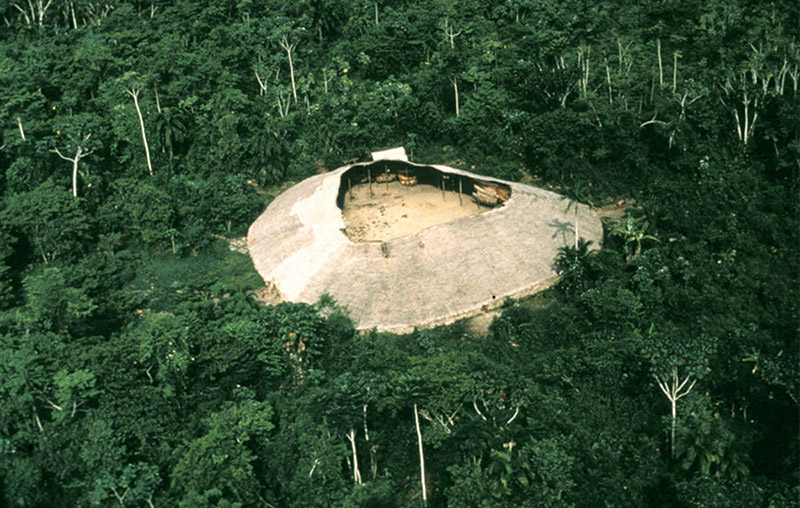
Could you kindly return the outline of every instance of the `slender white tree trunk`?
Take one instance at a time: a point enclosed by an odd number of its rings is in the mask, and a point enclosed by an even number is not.
[[[450,46],[453,51],[454,49],[454,42],[455,38],[459,36],[462,32],[462,30],[457,31],[456,33],[452,25],[450,25],[449,20],[445,20],[444,31],[449,41]]]
[[[160,115],[162,112],[162,110],[160,104],[160,97],[157,88],[155,88],[154,93],[155,91],[155,95],[157,111]]]
[[[38,20],[40,28],[43,24],[43,18],[47,9],[49,8],[52,3],[52,0],[49,0],[45,6],[45,3],[44,5],[42,0],[38,0],[37,2],[39,11]]]
[[[76,31],[78,27],[75,13],[74,2],[70,1],[69,4],[69,9],[71,16],[73,27]]]
[[[73,196],[77,199],[77,185],[78,163],[80,158],[81,148],[79,148],[73,161],[73,170],[72,174],[73,190]]]
[[[355,441],[355,430],[351,428],[350,432],[347,435],[349,442],[350,440],[352,450],[353,458],[353,465],[354,483],[358,485],[362,485],[362,480],[360,472],[358,465],[357,452]]]
[[[77,199],[77,186],[78,164],[81,159],[89,154],[88,150],[84,151],[83,147],[79,146],[74,157],[72,158],[64,156],[57,148],[51,151],[55,153],[62,159],[72,162],[73,166],[72,175],[72,184],[73,196]],[[87,142],[91,135],[87,135],[83,140]]]
[[[692,380],[688,387],[686,385],[691,379],[691,374],[688,375],[680,382],[677,368],[673,368],[671,381],[661,380],[658,376],[654,376],[660,388],[670,402],[671,406],[670,454],[674,459],[675,445],[675,438],[677,415],[677,400],[689,394],[695,385],[696,380]]]
[[[293,63],[293,59],[292,54],[296,44],[289,43],[288,38],[284,36],[279,43],[282,48],[286,50],[289,62],[290,68],[290,75],[294,102],[297,102],[297,94],[294,74]]]
[[[288,56],[290,68],[290,75],[292,87],[293,97],[295,102],[297,102],[297,94],[294,73],[293,64],[292,51],[288,51]]]
[[[150,154],[143,117],[138,101],[139,90],[134,88],[133,88],[126,91],[133,99],[140,123],[141,132],[145,151],[147,164],[150,176],[153,176],[153,171]]]
[[[455,105],[455,113],[457,117],[458,117],[460,113],[460,109],[459,94],[457,80],[456,78],[452,78],[451,81],[453,85],[454,89]]]
[[[426,505],[427,503],[426,480],[425,477],[425,472],[424,457],[421,433],[420,428],[418,411],[417,404],[414,404],[414,411],[416,430],[417,435],[418,439],[418,445],[420,461],[421,479],[421,483],[423,504]]]
[[[658,38],[657,41],[657,54],[658,58],[659,76],[659,85],[663,87],[663,67],[662,63],[661,44],[660,38]]]

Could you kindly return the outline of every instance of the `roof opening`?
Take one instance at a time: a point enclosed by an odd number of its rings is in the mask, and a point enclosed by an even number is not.
[[[336,203],[342,211],[345,224],[345,233],[353,242],[385,242],[392,239],[413,234],[430,227],[449,222],[465,216],[478,214],[502,205],[510,198],[511,188],[504,184],[472,178],[456,173],[448,173],[430,166],[418,166],[394,160],[381,160],[370,164],[354,166],[342,174]]]

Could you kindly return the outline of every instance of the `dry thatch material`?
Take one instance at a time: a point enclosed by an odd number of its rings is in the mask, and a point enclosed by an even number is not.
[[[353,243],[344,233],[345,224],[337,200],[344,173],[351,169],[361,171],[372,162],[342,167],[329,173],[312,177],[291,188],[274,200],[250,228],[248,246],[256,268],[265,281],[274,285],[285,300],[313,303],[325,292],[347,307],[359,328],[406,332],[415,328],[449,323],[500,305],[505,297],[520,297],[546,289],[558,279],[553,266],[559,247],[574,244],[574,212],[565,213],[566,204],[558,194],[533,187],[489,178],[443,166],[425,166],[406,163],[408,169],[427,168],[470,181],[473,189],[492,189],[498,207],[384,242]],[[587,206],[579,205],[580,235],[598,246],[602,239],[602,225],[596,214]],[[509,195],[501,196],[496,189],[510,189]]]

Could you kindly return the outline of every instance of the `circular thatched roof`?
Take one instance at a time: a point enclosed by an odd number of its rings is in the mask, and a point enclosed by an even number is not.
[[[376,329],[401,333],[421,327],[450,323],[500,305],[505,297],[520,297],[546,289],[558,279],[553,266],[559,247],[573,244],[575,213],[565,213],[566,203],[560,195],[534,187],[490,178],[447,167],[394,162],[412,169],[438,172],[478,183],[496,183],[511,191],[510,197],[502,206],[422,230],[417,233],[382,242],[353,243],[346,235],[341,207],[343,191],[340,187],[347,177],[379,163],[359,163],[309,178],[278,196],[248,230],[248,245],[255,267],[267,283],[286,301],[314,303],[326,292],[348,308],[359,329]],[[602,239],[602,225],[598,217],[588,206],[579,205],[579,235],[598,246]]]

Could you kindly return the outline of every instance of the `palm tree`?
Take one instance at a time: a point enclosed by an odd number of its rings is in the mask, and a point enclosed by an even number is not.
[[[623,238],[625,247],[627,251],[626,260],[628,264],[642,252],[642,245],[645,240],[652,240],[656,242],[660,242],[658,238],[647,233],[649,223],[644,216],[635,220],[629,212],[625,219],[620,219],[613,227],[610,234],[615,236],[619,236]]]
[[[183,116],[183,112],[179,109],[165,107],[156,120],[156,131],[159,138],[162,143],[162,152],[165,147],[168,151],[169,159],[171,166],[174,155],[174,146],[184,140],[187,129]]]

